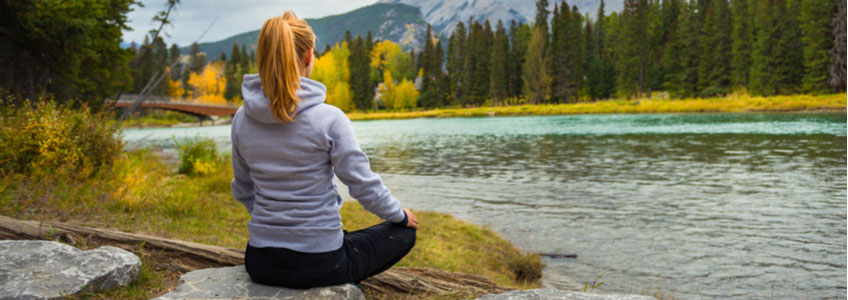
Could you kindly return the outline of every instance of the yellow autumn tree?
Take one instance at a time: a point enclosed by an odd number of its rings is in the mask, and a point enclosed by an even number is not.
[[[228,105],[224,95],[226,84],[226,78],[223,71],[223,64],[220,62],[209,62],[204,68],[200,74],[196,73],[191,73],[188,81],[194,101],[198,103],[217,105]]]
[[[419,91],[416,90],[414,84],[405,78],[403,78],[399,84],[394,84],[394,82],[390,71],[386,70],[383,73],[383,83],[380,89],[383,104],[387,109],[396,110],[409,110],[416,107],[419,95]]]
[[[416,107],[418,101],[419,95],[419,91],[415,89],[414,83],[404,78],[399,84],[395,86],[393,93],[395,105],[404,110],[410,110]]]
[[[336,44],[329,53],[325,54],[316,60],[313,67],[312,79],[324,83],[328,90],[327,103],[335,106],[346,112],[353,110],[352,97],[349,84],[350,72],[348,66],[348,58],[350,55],[350,51],[346,42],[340,44]]]
[[[394,103],[395,97],[391,94],[394,90],[394,86],[393,79],[389,71],[387,70],[383,72],[383,81],[380,87],[380,98],[384,106],[388,109],[397,109],[395,102]]]
[[[372,69],[381,72],[388,70],[391,74],[393,78],[402,79],[400,78],[413,79],[415,68],[412,59],[408,53],[403,51],[402,47],[391,41],[379,41],[374,46],[370,54],[370,65]]]

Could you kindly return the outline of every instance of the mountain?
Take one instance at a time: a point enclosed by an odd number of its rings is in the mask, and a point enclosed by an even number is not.
[[[421,12],[423,19],[433,26],[434,30],[444,36],[450,36],[457,22],[462,21],[466,23],[470,16],[473,20],[482,22],[487,19],[495,26],[498,20],[503,20],[505,27],[512,20],[525,23],[531,22],[535,19],[536,11],[535,1],[531,0],[380,0],[379,3],[407,4],[417,7]],[[589,12],[592,17],[594,17],[600,4],[600,0],[573,0],[567,2],[570,6],[577,5],[581,13]],[[623,0],[606,0],[605,5],[605,12],[621,11],[623,7]],[[551,0],[549,9],[553,9],[554,3],[562,3]]]
[[[420,49],[424,42],[427,23],[421,18],[418,8],[409,5],[396,3],[378,3],[342,14],[306,20],[317,36],[316,49],[322,52],[327,44],[332,45],[344,39],[345,30],[349,30],[354,38],[359,34],[364,38],[369,30],[375,40],[389,40],[399,43],[405,50]],[[240,45],[256,46],[259,29],[230,37],[220,41],[199,44],[200,51],[207,53],[206,57],[210,59],[217,59],[223,51],[229,56],[235,41]],[[180,50],[184,54],[188,54],[190,47],[185,47]],[[261,22],[256,25],[261,27]]]

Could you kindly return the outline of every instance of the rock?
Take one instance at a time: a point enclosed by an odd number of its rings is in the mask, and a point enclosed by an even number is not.
[[[656,300],[656,298],[649,296],[633,295],[611,294],[592,294],[551,289],[536,289],[532,290],[522,290],[512,291],[500,294],[487,295],[477,300]]]
[[[50,241],[22,241],[0,240],[0,299],[49,299],[74,294],[83,290],[92,291],[110,289],[129,284],[139,273],[141,266],[139,258],[132,253],[115,247],[105,246],[93,250],[83,251],[68,245]]]
[[[358,288],[351,284],[302,290],[269,286],[253,283],[246,272],[243,265],[234,267],[216,268],[199,270],[187,273],[182,276],[178,286],[171,292],[155,299],[161,300],[182,299],[256,299],[271,300],[294,299],[348,299],[365,300],[364,296]]]

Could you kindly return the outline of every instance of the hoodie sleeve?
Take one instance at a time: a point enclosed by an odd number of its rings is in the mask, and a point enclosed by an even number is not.
[[[328,134],[330,139],[330,158],[336,174],[342,182],[348,186],[350,195],[359,201],[365,209],[385,220],[395,223],[400,222],[405,218],[405,214],[401,208],[399,201],[391,195],[390,190],[384,186],[380,177],[370,169],[369,159],[361,149],[354,135],[350,120],[343,114],[331,124]]]
[[[246,162],[239,152],[237,136],[235,130],[235,120],[234,120],[231,134],[232,148],[232,162],[234,179],[231,182],[231,188],[233,197],[244,205],[249,213],[252,213],[255,195],[254,184],[250,176],[250,170]]]

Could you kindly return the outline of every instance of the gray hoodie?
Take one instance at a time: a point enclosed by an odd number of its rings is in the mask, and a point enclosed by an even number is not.
[[[246,207],[251,217],[248,226],[250,237],[249,244],[254,247],[274,247],[312,253],[329,252],[341,247],[343,239],[342,224],[339,212],[342,200],[333,181],[334,174],[349,187],[350,195],[359,201],[367,210],[388,221],[401,222],[405,217],[399,202],[382,183],[381,178],[370,169],[369,160],[355,139],[351,122],[341,110],[325,103],[326,87],[319,82],[302,77],[296,93],[299,99],[294,122],[282,123],[272,115],[258,74],[244,75],[242,90],[244,104],[235,114],[232,124],[232,158],[234,177],[231,184],[233,196]]]

